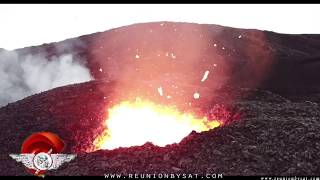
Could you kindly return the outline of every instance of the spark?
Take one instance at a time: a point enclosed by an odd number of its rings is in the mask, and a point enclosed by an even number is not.
[[[101,73],[103,71],[101,67],[99,70]]]
[[[171,57],[174,59],[177,57],[173,54],[175,53],[171,53]]]
[[[209,74],[209,70],[206,70],[204,74],[202,80],[201,78],[201,82],[204,82],[207,78]]]
[[[200,94],[196,92],[195,94],[194,92],[194,99],[199,99],[200,98]]]
[[[135,58],[138,59],[141,57],[137,54],[136,56],[135,54]]]
[[[163,96],[163,92],[162,87],[159,87],[158,90],[158,94],[159,92],[160,96]]]

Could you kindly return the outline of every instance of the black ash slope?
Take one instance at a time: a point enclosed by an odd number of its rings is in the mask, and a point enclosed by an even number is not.
[[[317,103],[306,101],[294,102],[268,91],[250,90],[250,96],[245,100],[240,98],[232,105],[240,111],[245,112],[245,116],[239,120],[233,122],[226,126],[201,133],[192,133],[180,143],[161,148],[149,144],[139,147],[124,148],[113,150],[101,150],[89,153],[85,153],[82,151],[91,146],[95,135],[102,129],[97,126],[103,118],[102,108],[107,104],[103,95],[96,90],[98,86],[106,90],[113,86],[110,82],[92,82],[58,88],[41,94],[32,96],[21,101],[8,105],[0,110],[0,117],[2,124],[8,128],[1,130],[1,141],[3,145],[1,149],[1,175],[26,175],[22,165],[12,160],[7,154],[14,152],[19,152],[20,146],[25,137],[32,132],[47,130],[57,133],[65,140],[68,146],[66,152],[79,152],[78,158],[56,171],[48,172],[53,175],[102,175],[106,173],[196,173],[200,174],[209,173],[222,173],[226,175],[317,175],[319,171],[320,147],[319,121],[320,117],[320,109]],[[239,89],[238,92],[249,93],[244,89]]]

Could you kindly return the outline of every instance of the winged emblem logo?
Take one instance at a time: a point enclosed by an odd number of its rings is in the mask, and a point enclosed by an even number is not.
[[[57,169],[65,163],[75,159],[76,155],[72,154],[62,154],[64,147],[64,143],[57,135],[50,132],[38,132],[40,133],[35,133],[30,136],[24,141],[22,145],[20,154],[9,154],[9,156],[18,162],[21,162],[26,168],[29,172],[37,176],[44,177],[45,172],[49,170]]]
[[[36,174],[37,174],[41,171],[43,171],[57,169],[63,164],[66,162],[70,162],[72,160],[77,156],[73,154],[53,154],[41,152],[42,153],[34,154],[10,154],[10,156],[18,162],[22,162],[28,169],[32,169],[36,171],[35,175]]]

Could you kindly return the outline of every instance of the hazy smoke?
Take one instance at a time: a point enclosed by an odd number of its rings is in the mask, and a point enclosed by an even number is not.
[[[12,102],[19,100],[27,96],[44,91],[57,87],[75,83],[84,82],[93,79],[90,74],[90,72],[85,66],[75,59],[72,54],[63,54],[58,57],[53,57],[49,59],[45,58],[45,54],[27,55],[19,56],[19,54],[14,51],[0,51],[0,107]]]

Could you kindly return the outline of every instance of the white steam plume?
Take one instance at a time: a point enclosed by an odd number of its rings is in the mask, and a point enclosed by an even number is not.
[[[28,55],[19,56],[17,52],[13,51],[0,51],[0,107],[12,102],[22,99],[27,96],[61,86],[88,81],[93,79],[89,70],[85,66],[75,59],[73,55],[69,53],[60,55],[59,57],[54,57],[47,59],[44,54]]]

